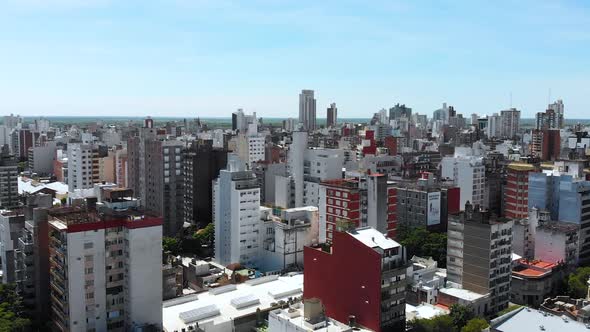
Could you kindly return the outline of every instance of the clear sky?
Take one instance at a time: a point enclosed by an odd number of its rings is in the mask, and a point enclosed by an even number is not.
[[[298,116],[298,95],[301,89],[315,89],[319,117],[325,117],[325,109],[331,101],[337,103],[340,117],[369,117],[381,108],[400,102],[430,116],[445,101],[464,114],[490,114],[509,107],[512,92],[512,105],[522,110],[525,118],[545,109],[551,88],[551,99],[563,98],[568,118],[590,118],[590,1],[556,1],[534,0],[502,1],[468,0],[464,1],[326,0],[303,1],[261,0],[228,1],[224,0],[0,0],[0,114],[13,112],[25,115],[43,115],[226,116],[239,107],[266,117]]]

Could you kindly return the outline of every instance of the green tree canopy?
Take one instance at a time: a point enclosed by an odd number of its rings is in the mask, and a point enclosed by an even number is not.
[[[162,240],[162,246],[164,251],[168,251],[172,253],[173,255],[177,255],[181,253],[182,249],[181,243],[178,239],[171,237],[163,237]]]
[[[441,315],[428,319],[417,319],[409,322],[410,328],[411,326],[411,331],[420,332],[453,332],[454,330],[452,319],[449,315]]]
[[[480,332],[487,328],[489,325],[487,321],[485,319],[481,318],[474,318],[470,320],[469,320],[465,326],[461,329],[461,332]]]
[[[15,290],[15,286],[11,284],[0,284],[0,332],[9,331],[26,331],[31,325],[31,321],[23,316],[22,300],[17,294]]]
[[[582,298],[586,297],[587,293],[587,282],[590,275],[590,267],[578,267],[573,273],[568,276],[567,287],[568,285],[568,293],[571,297],[576,298]]]
[[[397,241],[405,247],[408,253],[408,258],[414,255],[422,257],[431,257],[437,262],[438,266],[442,268],[446,267],[447,234],[443,233],[430,232],[424,227],[413,228],[406,226],[400,226],[398,229]]]
[[[468,321],[474,318],[474,313],[472,308],[470,307],[458,304],[453,304],[450,308],[450,317],[452,318],[453,324],[457,330],[461,330],[466,325]]]

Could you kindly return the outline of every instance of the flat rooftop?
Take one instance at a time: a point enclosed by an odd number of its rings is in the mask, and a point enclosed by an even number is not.
[[[250,280],[244,283],[235,285],[232,284],[212,289],[207,292],[177,298],[163,302],[163,325],[165,330],[169,332],[187,329],[189,325],[200,324],[211,324],[216,325],[230,322],[235,319],[245,316],[255,314],[257,308],[263,311],[271,308],[271,304],[286,300],[290,297],[298,297],[303,295],[303,274],[293,274],[295,275],[281,277],[275,276],[264,277]]]
[[[570,319],[554,315],[548,314],[538,310],[527,308],[520,308],[514,313],[512,312],[493,320],[491,325],[493,331],[506,332],[540,331],[551,332],[580,332],[584,331],[587,332],[590,330],[584,324]]]
[[[439,292],[441,292],[450,296],[468,301],[475,301],[484,298],[488,296],[488,294],[480,294],[469,290],[451,287],[447,287],[449,288],[443,288],[439,289]]]
[[[348,233],[367,246],[371,248],[391,249],[402,246],[395,241],[387,237],[382,233],[370,227],[365,228],[360,228],[353,231],[348,232]]]

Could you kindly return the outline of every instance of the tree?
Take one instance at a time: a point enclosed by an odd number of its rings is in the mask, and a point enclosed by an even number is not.
[[[409,323],[412,332],[453,332],[454,328],[452,318],[448,315],[439,315],[441,316],[436,316],[430,319],[417,319],[410,322]]]
[[[11,284],[0,284],[0,331],[24,331],[30,328],[31,322],[29,319],[24,317],[23,312],[22,300],[15,290],[15,286]]]
[[[178,255],[182,250],[182,246],[178,239],[170,237],[163,237],[162,240],[162,246],[164,251],[168,251],[172,253],[174,255]]]
[[[199,240],[201,244],[210,244],[214,242],[215,229],[214,228],[214,223],[209,223],[207,226],[201,229],[194,233],[193,238],[194,238]]]
[[[578,267],[573,273],[568,276],[567,286],[568,290],[568,295],[574,298],[585,298],[587,294],[587,282],[590,275],[590,267]]]
[[[422,227],[414,228],[406,226],[399,226],[397,240],[406,248],[409,257],[414,255],[422,257],[431,257],[437,262],[438,266],[442,268],[446,267],[446,257],[447,235],[443,233],[429,232],[426,228]]]
[[[469,320],[465,326],[461,329],[461,332],[480,332],[487,328],[489,325],[485,319],[481,318],[474,318],[470,320]]]
[[[449,314],[452,319],[454,327],[459,331],[466,325],[468,321],[474,318],[473,310],[471,307],[458,304],[453,304],[450,308],[450,314]]]

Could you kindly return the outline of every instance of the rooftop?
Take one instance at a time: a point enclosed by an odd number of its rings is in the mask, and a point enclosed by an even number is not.
[[[516,276],[526,278],[537,278],[547,276],[551,274],[554,268],[558,266],[558,264],[541,261],[539,260],[529,261],[525,259],[520,259],[515,263],[519,264],[513,268],[512,272],[513,276]]]
[[[566,318],[550,314],[537,310],[523,307],[492,320],[491,324],[494,331],[505,332],[539,331],[550,332],[561,332],[565,331],[570,332],[586,332],[590,329],[582,323]]]
[[[443,288],[439,289],[439,292],[441,292],[450,296],[468,301],[475,301],[481,299],[482,299],[488,296],[488,294],[480,294],[469,290],[451,287],[446,287],[448,288]]]
[[[526,163],[518,162],[513,162],[508,165],[507,168],[510,169],[518,171],[533,171],[536,169],[534,165]]]
[[[195,323],[217,325],[227,323],[244,316],[255,314],[257,307],[261,310],[267,310],[280,301],[285,301],[290,297],[298,297],[303,295],[303,274],[293,274],[295,275],[281,277],[275,276],[264,277],[250,280],[244,283],[235,285],[232,284],[212,289],[207,292],[177,298],[163,302],[163,326],[166,331],[180,331]]]
[[[270,317],[283,321],[289,321],[290,325],[296,327],[298,331],[330,332],[346,332],[353,331],[368,332],[372,331],[364,328],[357,327],[353,328],[343,323],[329,317],[326,319],[319,322],[315,322],[316,324],[311,323],[307,321],[304,316],[304,307],[303,303],[298,303],[287,309],[279,309],[275,310],[270,313]]]
[[[394,248],[402,246],[395,241],[387,237],[382,233],[373,228],[369,227],[365,227],[350,231],[348,233],[367,246],[371,248],[379,248],[385,250]]]
[[[321,182],[321,184],[326,186],[343,188],[352,189],[358,189],[358,180],[356,179],[336,179],[332,180],[326,180]]]
[[[442,308],[442,307],[438,306],[430,305],[432,304],[423,303],[417,306],[412,305],[406,303],[405,308],[406,316],[406,320],[410,321],[414,319],[430,319],[436,316],[442,315],[449,314],[449,311]]]

